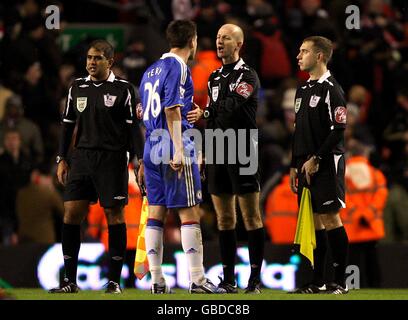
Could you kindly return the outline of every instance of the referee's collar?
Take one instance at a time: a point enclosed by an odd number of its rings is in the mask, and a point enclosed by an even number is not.
[[[331,74],[329,70],[328,70],[319,78],[318,83],[322,83],[326,80],[331,76]],[[309,82],[311,81],[310,78],[306,81]]]
[[[237,70],[241,68],[245,63],[243,59],[241,58],[236,62],[235,62],[235,66],[234,66],[233,70]],[[219,70],[219,72],[222,72],[225,65],[223,65]],[[231,63],[233,64],[229,64],[232,65],[234,64],[234,63]]]
[[[115,76],[113,72],[111,71],[110,70],[110,74],[106,81],[110,82],[114,82],[115,78]],[[86,81],[91,81],[91,77],[90,75],[86,77],[85,80]]]

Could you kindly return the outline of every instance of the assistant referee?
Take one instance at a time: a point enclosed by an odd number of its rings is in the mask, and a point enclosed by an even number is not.
[[[345,282],[345,273],[348,250],[348,238],[339,215],[339,209],[345,207],[345,193],[344,176],[345,172],[344,145],[344,130],[346,126],[346,103],[343,90],[326,67],[332,55],[333,49],[332,43],[329,39],[319,36],[313,36],[305,39],[302,44],[297,58],[300,69],[309,73],[310,77],[306,84],[297,89],[295,100],[295,128],[292,151],[292,160],[290,172],[290,181],[292,191],[298,194],[299,204],[304,185],[309,187],[311,192],[317,244],[314,254],[315,264],[312,283],[296,290],[295,293],[319,293],[324,290],[328,293],[343,294],[348,292]],[[334,283],[327,284],[324,272],[326,252],[330,245],[335,273]]]
[[[106,293],[122,293],[119,283],[126,249],[126,228],[123,207],[128,203],[128,151],[131,159],[136,153],[141,160],[143,140],[135,115],[137,99],[133,86],[128,82],[115,76],[111,70],[114,54],[114,50],[111,44],[104,40],[96,40],[91,43],[87,53],[86,68],[89,73],[88,77],[76,79],[69,90],[66,107],[63,115],[62,132],[57,160],[57,175],[59,182],[65,186],[64,195],[64,213],[62,233],[62,247],[64,259],[65,275],[63,283],[57,288],[51,289],[49,293],[78,293],[77,278],[77,268],[80,245],[80,225],[88,213],[89,204],[94,203],[99,199],[101,205],[104,209],[108,221],[110,266]],[[76,139],[71,157],[67,159],[68,150],[72,139],[75,126],[77,126]]]

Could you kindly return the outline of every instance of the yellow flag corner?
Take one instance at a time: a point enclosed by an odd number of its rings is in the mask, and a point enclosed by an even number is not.
[[[295,236],[294,243],[300,245],[300,253],[306,257],[311,263],[312,267],[314,267],[314,262],[313,251],[316,247],[315,229],[314,227],[313,210],[311,200],[311,194],[308,188],[304,187],[302,193],[300,205]]]

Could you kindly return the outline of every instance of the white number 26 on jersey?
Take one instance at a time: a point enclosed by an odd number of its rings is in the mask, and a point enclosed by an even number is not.
[[[159,85],[159,80],[157,80],[153,86],[151,82],[146,82],[144,86],[144,92],[148,95],[147,100],[147,104],[145,108],[143,116],[143,120],[149,121],[150,112],[154,119],[155,118],[160,114],[161,108],[160,96],[158,92],[156,92],[157,89]]]

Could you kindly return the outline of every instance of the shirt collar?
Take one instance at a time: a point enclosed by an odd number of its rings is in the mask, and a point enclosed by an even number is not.
[[[106,81],[110,82],[114,82],[115,78],[115,76],[113,72],[111,70],[109,76]],[[91,81],[91,78],[89,74],[85,79],[85,81]]]
[[[331,74],[329,70],[328,70],[318,79],[318,83],[322,83],[326,80],[331,76]],[[311,80],[310,77],[307,81],[308,82],[312,81]]]
[[[176,59],[181,63],[184,65],[186,65],[186,64],[182,58],[181,60],[181,57],[174,53],[170,52],[163,54],[160,59],[164,59],[170,57],[172,57]]]
[[[244,66],[245,62],[244,61],[241,57],[236,63],[233,69],[233,70],[237,70],[241,68],[243,64]],[[224,67],[225,66],[221,67],[220,72],[222,72],[222,71]]]

